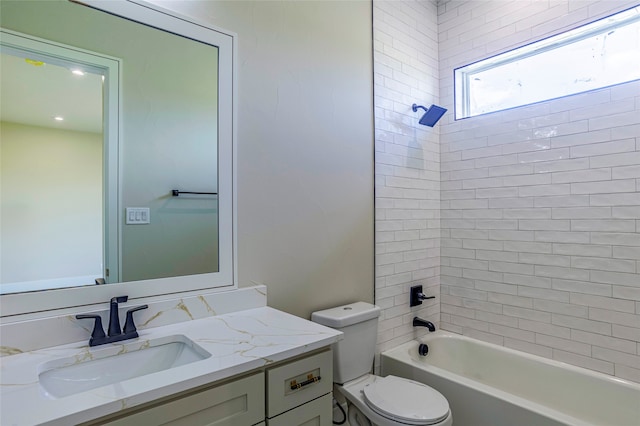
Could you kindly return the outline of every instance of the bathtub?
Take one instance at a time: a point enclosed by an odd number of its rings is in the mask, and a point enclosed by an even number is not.
[[[437,331],[417,341],[412,341],[381,354],[381,372],[383,376],[390,374],[415,380],[426,384],[438,390],[448,399],[453,415],[454,426],[502,426],[567,425],[640,426],[640,384],[635,383],[559,362],[451,333]],[[419,343],[426,343],[430,349],[425,357],[418,355]]]

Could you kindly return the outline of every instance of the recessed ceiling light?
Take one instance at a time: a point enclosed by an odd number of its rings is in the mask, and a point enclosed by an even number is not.
[[[54,116],[54,118],[53,116],[54,120],[58,121],[62,121],[65,119],[61,116]]]
[[[76,69],[72,70],[72,72],[74,75],[83,76],[85,75],[85,71],[84,73],[83,71],[79,69]]]

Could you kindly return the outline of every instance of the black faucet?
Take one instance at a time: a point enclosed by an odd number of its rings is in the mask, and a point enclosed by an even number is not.
[[[435,330],[435,326],[432,322],[425,320],[418,318],[420,317],[415,317],[414,316],[412,325],[415,327],[427,327],[430,332],[434,332]]]
[[[128,296],[113,297],[110,302],[110,314],[108,331],[108,335],[105,335],[102,323],[102,319],[100,315],[92,314],[84,314],[76,315],[76,319],[95,319],[94,327],[89,342],[90,347],[135,338],[139,336],[133,320],[133,313],[140,310],[148,308],[146,304],[128,310],[126,316],[124,331],[120,327],[118,307],[118,303],[123,303],[128,300]]]

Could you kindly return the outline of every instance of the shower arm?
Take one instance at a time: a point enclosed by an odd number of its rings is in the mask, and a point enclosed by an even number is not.
[[[422,108],[426,113],[428,110],[426,107],[419,105],[418,105],[414,103],[412,106],[412,108],[413,112],[417,112],[418,108]]]

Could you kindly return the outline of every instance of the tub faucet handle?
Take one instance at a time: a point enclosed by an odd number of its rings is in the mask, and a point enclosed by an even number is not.
[[[422,291],[422,285],[411,286],[410,293],[410,307],[421,305],[423,300],[430,299],[435,299],[435,296],[426,296]]]

